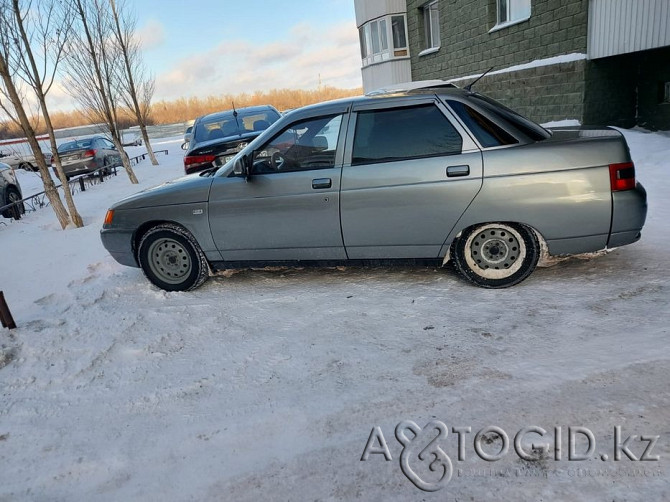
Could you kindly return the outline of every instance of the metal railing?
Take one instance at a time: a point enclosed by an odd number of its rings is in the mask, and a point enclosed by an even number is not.
[[[84,192],[88,188],[103,183],[106,177],[117,175],[117,169],[122,167],[120,164],[115,166],[106,166],[99,168],[92,172],[76,176],[72,178],[68,181],[68,188],[73,196],[78,192]],[[49,201],[45,191],[37,193],[6,205],[0,206],[0,216],[9,210],[12,219],[19,220],[25,212],[33,212],[49,205]],[[130,158],[131,165],[136,165],[141,161],[146,159],[148,153],[144,153]],[[154,153],[162,153],[168,156],[168,149],[163,150],[155,150]],[[54,186],[56,190],[62,188],[62,184]]]

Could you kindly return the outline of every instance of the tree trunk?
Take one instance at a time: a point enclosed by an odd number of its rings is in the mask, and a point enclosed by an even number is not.
[[[138,184],[138,180],[135,175],[130,162],[128,155],[127,155],[119,138],[118,139],[118,134],[112,133],[112,140],[120,154],[123,165],[126,172],[132,184]]]
[[[153,166],[159,165],[153,150],[150,144],[150,142],[146,128],[146,125],[141,121],[140,126],[141,132],[145,145],[147,151],[149,155],[151,162]]]
[[[21,99],[15,87],[3,56],[0,53],[0,75],[3,81],[9,98],[18,116],[19,122],[26,136],[36,161],[45,189],[46,195],[58,219],[62,229],[65,229],[71,222],[70,217],[60,197],[51,177],[43,154],[36,138],[35,132],[24,110]]]
[[[84,226],[83,221],[75,205],[68,183],[67,178],[64,172],[57,149],[53,127],[46,103],[43,85],[37,65],[30,46],[30,40],[24,27],[18,0],[13,0],[14,15],[16,20],[16,24],[19,30],[30,65],[32,76],[32,86],[38,99],[49,137],[54,160],[56,173],[62,185],[65,199],[71,219],[76,228],[80,228]]]

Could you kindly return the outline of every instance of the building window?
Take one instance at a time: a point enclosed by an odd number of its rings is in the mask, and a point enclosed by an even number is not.
[[[425,36],[425,46],[426,50],[436,49],[440,47],[440,30],[439,21],[438,2],[434,1],[427,4],[422,7],[423,13]]]
[[[407,57],[409,53],[407,45],[406,26],[406,16],[404,14],[386,16],[369,22],[359,28],[359,33],[362,63],[364,67],[372,64],[389,60],[395,58]],[[388,45],[390,40],[392,45]]]
[[[497,25],[509,25],[529,19],[531,14],[531,0],[497,0]]]

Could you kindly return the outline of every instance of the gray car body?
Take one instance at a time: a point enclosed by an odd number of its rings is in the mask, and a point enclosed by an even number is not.
[[[138,267],[137,248],[142,234],[154,225],[170,222],[183,226],[195,237],[211,265],[222,268],[257,263],[397,259],[446,259],[452,242],[469,226],[490,222],[513,222],[530,226],[547,245],[550,254],[559,255],[589,252],[636,242],[646,217],[646,193],[639,183],[634,190],[611,192],[608,165],[632,160],[623,136],[616,130],[580,128],[554,130],[551,138],[535,142],[508,124],[499,124],[517,139],[519,144],[484,149],[452,110],[446,100],[467,100],[468,92],[458,89],[439,89],[346,99],[301,108],[280,119],[238,154],[237,159],[256,150],[290,124],[308,118],[343,113],[335,158],[335,168],[257,175],[246,178],[234,172],[235,159],[209,175],[191,175],[132,196],[115,204],[113,223],[103,228],[100,235],[107,250],[122,264]],[[463,137],[462,154],[352,167],[353,136],[359,111],[429,103],[436,105]],[[469,166],[468,176],[447,177],[445,171],[450,166]],[[332,182],[328,188],[313,189],[314,181],[328,179]]]
[[[59,146],[59,153],[63,169],[67,177],[71,177],[92,172],[105,166],[111,167],[121,165],[121,158],[119,152],[110,140],[101,136],[95,136],[90,138],[86,138],[76,141],[86,142],[91,141],[91,146],[64,151],[60,151],[62,147],[75,141],[64,143]],[[95,156],[83,157],[83,153],[90,150],[95,150]]]

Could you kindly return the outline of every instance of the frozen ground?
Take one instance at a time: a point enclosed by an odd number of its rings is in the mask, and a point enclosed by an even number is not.
[[[106,253],[97,236],[106,208],[114,200],[138,190],[122,175],[75,198],[87,227],[61,232],[49,209],[0,226],[3,255],[0,281],[19,328],[0,331],[0,500],[436,500],[443,501],[670,500],[670,362],[669,321],[670,213],[670,136],[626,131],[641,182],[649,189],[649,214],[642,241],[591,260],[572,259],[535,272],[524,284],[508,290],[490,291],[467,286],[453,271],[418,268],[361,270],[251,271],[215,278],[193,293],[167,293],[150,286],[139,270],[119,266]],[[442,445],[455,469],[449,485],[435,493],[420,492],[402,473],[399,460],[402,447],[393,435],[396,424],[410,419],[422,427],[433,419],[446,423],[451,432]],[[543,439],[529,435],[536,443],[552,443],[554,427],[562,427],[562,461],[554,461],[554,450],[534,462],[521,461],[512,448],[500,462],[486,462],[475,455],[473,435],[490,424],[499,426],[511,437],[524,426],[541,426],[550,434]],[[171,150],[156,168],[145,162],[136,168],[142,189],[182,174],[178,139],[161,144]],[[638,459],[646,447],[638,436],[660,436],[650,456],[660,455],[659,461],[614,461],[613,431],[618,424],[624,436],[637,435],[628,445]],[[584,426],[592,431],[597,444],[590,461],[567,461],[569,426]],[[361,456],[373,426],[380,426],[393,460],[376,453],[363,462]],[[410,464],[426,481],[436,478],[415,455],[429,442],[414,443]],[[465,460],[460,462],[454,426],[472,427],[465,443]],[[501,445],[490,436],[485,451],[496,453]]]

